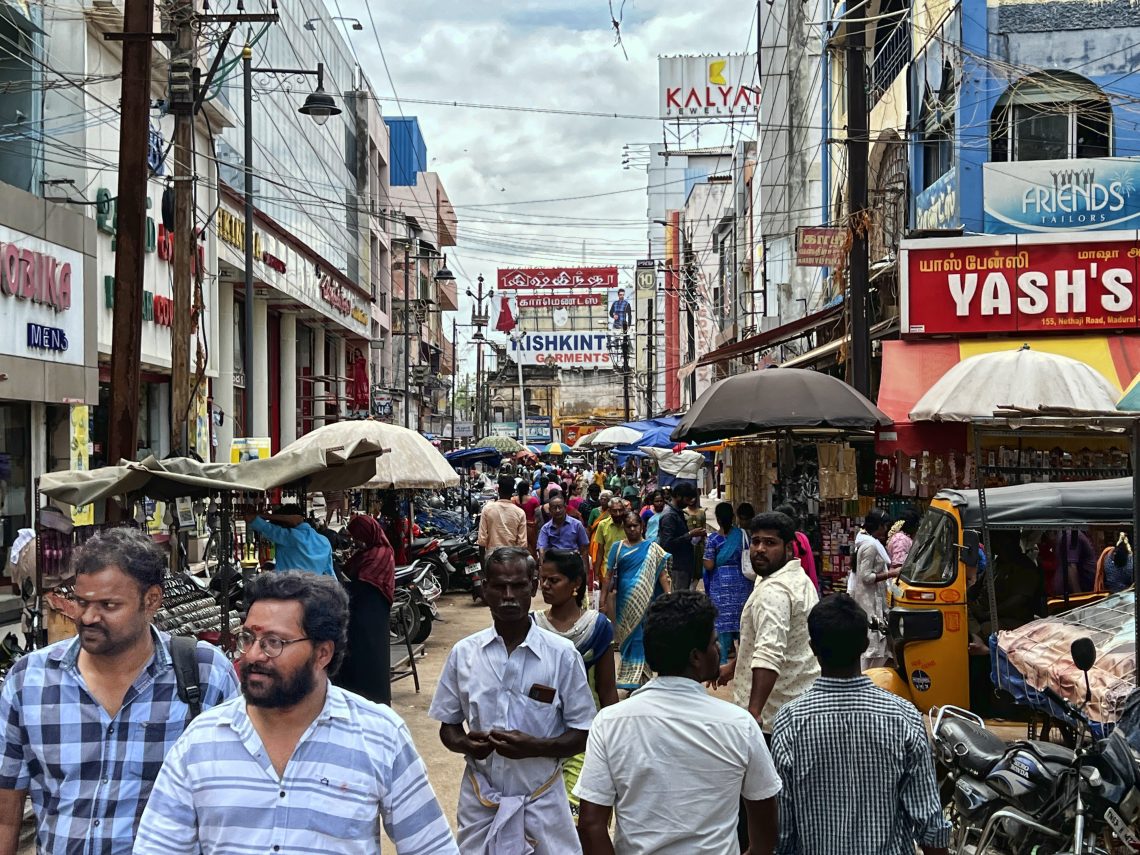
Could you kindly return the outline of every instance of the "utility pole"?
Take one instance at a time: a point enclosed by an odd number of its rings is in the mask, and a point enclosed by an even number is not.
[[[458,379],[459,375],[457,361],[457,321],[453,316],[451,347],[452,376],[450,410],[451,434],[453,449],[458,448],[458,440],[456,436],[456,401],[458,390]]]
[[[647,320],[646,397],[646,419],[653,418],[656,377],[655,354],[655,311],[656,297],[654,296],[647,300],[646,313]]]
[[[624,420],[628,423],[631,419],[631,408],[630,385],[631,370],[630,359],[630,345],[628,328],[628,322],[623,323],[622,350],[623,391],[624,409]]]
[[[403,353],[403,372],[404,428],[410,428],[410,384],[409,380],[410,366],[410,309],[410,262],[411,256],[409,243],[405,241],[404,247],[403,292],[404,297],[402,311]]]
[[[870,339],[868,317],[867,181],[868,153],[869,148],[865,59],[866,35],[862,7],[857,4],[848,8],[846,85],[848,93],[847,139],[848,153],[847,159],[850,245],[848,265],[848,298],[850,302],[851,370],[852,387],[867,397],[871,395]]]
[[[192,71],[197,43],[193,24],[194,0],[180,0],[172,9],[172,22],[177,40],[172,54],[170,90],[167,104],[175,105],[174,160],[174,243],[172,289],[173,310],[171,328],[172,355],[171,370],[171,448],[184,457],[189,451],[188,425],[190,405],[190,341],[193,323],[191,299],[194,254],[196,249],[193,144],[194,123],[193,106],[195,97]]]
[[[154,10],[154,0],[125,0],[123,24],[120,142],[116,206],[116,236],[114,306],[111,351],[110,403],[108,433],[108,458],[113,464],[122,459],[133,460],[137,453],[143,282],[145,248],[151,63]],[[117,520],[119,512],[117,503],[109,501],[108,517]]]

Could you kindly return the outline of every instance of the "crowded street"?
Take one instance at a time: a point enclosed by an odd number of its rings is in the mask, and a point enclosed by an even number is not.
[[[653,0],[387,3],[343,0],[0,0],[0,855],[1136,855],[1140,849],[1140,230],[1140,0]]]

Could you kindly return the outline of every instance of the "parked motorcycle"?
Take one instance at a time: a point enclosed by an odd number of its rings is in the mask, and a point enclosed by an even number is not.
[[[1074,640],[1071,651],[1074,663],[1085,673],[1086,695],[1083,705],[1075,706],[1047,687],[1042,693],[1065,712],[1078,731],[1075,748],[1034,740],[1025,740],[1008,744],[986,728],[981,718],[966,710],[951,706],[931,709],[929,716],[936,757],[948,770],[952,787],[945,810],[952,823],[951,850],[961,855],[1102,855],[1112,852],[1140,852],[1140,837],[1136,832],[1140,811],[1140,754],[1133,749],[1119,727],[1106,739],[1094,740],[1085,708],[1092,698],[1087,675],[1097,658],[1094,645],[1088,638]]]
[[[396,568],[395,579],[395,593],[390,620],[392,643],[403,644],[406,638],[414,644],[422,643],[430,636],[433,621],[440,619],[436,602],[442,593],[432,564],[426,561],[416,560],[409,565]]]
[[[478,601],[481,597],[483,580],[479,546],[475,532],[466,535],[442,541],[440,545],[452,569],[448,590],[463,590],[471,592],[474,600]]]

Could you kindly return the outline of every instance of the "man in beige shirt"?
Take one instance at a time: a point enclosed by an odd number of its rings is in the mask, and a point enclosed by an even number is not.
[[[765,513],[755,517],[750,526],[750,557],[757,576],[755,586],[744,606],[741,618],[739,647],[736,656],[722,667],[719,683],[733,681],[734,703],[749,710],[766,734],[770,735],[776,714],[782,706],[803,694],[819,676],[820,670],[809,644],[807,615],[818,602],[818,594],[798,560],[792,557],[791,550],[796,528],[791,519],[781,513]]]
[[[526,515],[522,509],[511,501],[515,487],[515,479],[510,476],[500,476],[498,483],[499,498],[495,501],[487,503],[482,509],[477,542],[486,555],[498,547],[511,546],[527,547]]]

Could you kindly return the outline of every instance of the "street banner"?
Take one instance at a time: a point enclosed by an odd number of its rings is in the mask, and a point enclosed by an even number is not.
[[[1124,330],[1138,330],[1137,283],[1140,278],[1140,249],[1135,231],[1120,232],[1072,233],[1061,235],[1019,235],[903,241],[900,254],[901,333],[939,335]]]
[[[809,227],[801,226],[796,228],[796,267],[842,267],[846,265],[847,243],[847,234],[845,229],[829,227]]]
[[[556,289],[562,288],[607,289],[618,287],[618,269],[615,265],[608,267],[575,267],[498,269],[497,274],[497,286],[500,291]]]
[[[755,54],[725,54],[726,55],[673,56],[659,57],[659,117],[663,119],[680,119],[703,120],[719,118],[753,118],[759,115],[760,97],[756,87],[758,83]]]
[[[583,331],[560,333],[530,333],[510,339],[510,357],[524,365],[555,365],[559,366],[608,369],[612,368],[608,344],[609,335],[605,332]]]
[[[470,421],[456,421],[454,429],[454,438],[458,439],[474,437],[474,424]]]

